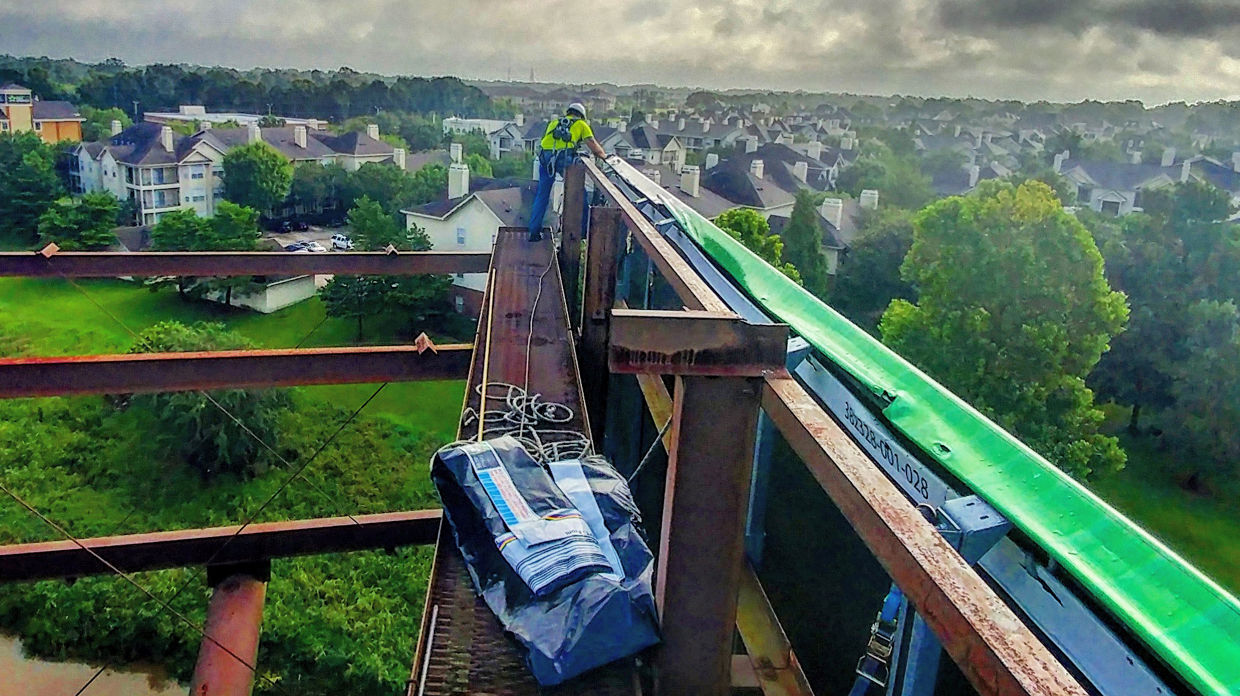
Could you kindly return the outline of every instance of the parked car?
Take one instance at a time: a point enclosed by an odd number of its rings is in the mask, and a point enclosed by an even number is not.
[[[354,245],[350,238],[346,235],[341,233],[336,233],[331,238],[331,245],[333,250],[354,250]]]
[[[305,243],[307,251],[318,253],[323,252],[327,252],[327,249],[317,241],[310,241]]]
[[[287,252],[310,251],[308,242],[294,242],[284,247],[283,251]]]

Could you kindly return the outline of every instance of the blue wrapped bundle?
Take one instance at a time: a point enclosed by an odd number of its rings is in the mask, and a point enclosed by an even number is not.
[[[505,628],[526,649],[526,662],[540,685],[555,685],[591,669],[631,655],[658,642],[657,616],[652,591],[653,558],[637,527],[640,518],[625,481],[601,456],[550,463],[546,468],[534,461],[515,438],[506,437],[445,448],[435,456],[431,475],[443,503],[445,515],[475,587]]]

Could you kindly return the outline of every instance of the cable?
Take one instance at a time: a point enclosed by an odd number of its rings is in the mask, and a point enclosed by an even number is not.
[[[673,419],[669,418],[652,443],[638,465],[627,479],[627,482],[631,483],[649,461],[657,446],[661,444],[664,435],[670,427]]]

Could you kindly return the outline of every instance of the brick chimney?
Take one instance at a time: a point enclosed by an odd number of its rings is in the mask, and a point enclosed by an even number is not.
[[[678,119],[677,126],[677,130],[681,131],[685,130],[686,123],[685,119],[682,117]]]
[[[202,121],[200,125],[201,131],[207,131],[212,130],[213,126],[212,122],[208,121]]]
[[[968,185],[971,189],[976,186],[980,177],[980,168],[978,165],[974,165],[969,168],[969,181]]]
[[[863,209],[877,209],[879,200],[879,192],[876,190],[869,189],[861,191],[859,199],[859,207]]]
[[[825,198],[820,207],[820,211],[823,217],[831,223],[837,230],[841,227],[844,201],[842,199],[834,198]]]
[[[1232,167],[1234,172],[1240,173],[1240,152],[1232,152]]]
[[[710,169],[718,165],[719,157],[717,153],[708,153],[705,158],[705,169],[709,170]],[[1240,155],[1238,152],[1237,155]]]
[[[749,173],[758,179],[762,179],[764,174],[764,161],[760,159],[751,160]]]
[[[803,183],[807,182],[808,174],[808,162],[804,161],[799,161],[793,164],[793,176]]]
[[[855,139],[851,136],[843,136],[840,140],[840,149],[846,151],[850,151],[854,149],[855,145]]]
[[[406,170],[406,150],[403,148],[394,148],[393,153],[393,161],[396,167],[402,170]]]
[[[1161,165],[1163,167],[1170,167],[1174,165],[1176,154],[1176,150],[1174,147],[1165,149],[1162,156]]]
[[[160,132],[160,143],[166,152],[173,153],[173,132],[170,126],[162,126]]]
[[[294,141],[297,147],[304,149],[307,148],[307,127],[304,125],[294,126]]]
[[[456,142],[450,144],[450,155],[452,163],[461,163],[463,158],[463,147],[461,143],[454,143]]]
[[[756,152],[758,148],[758,139],[754,136],[748,136],[745,140],[745,153],[750,154]]]
[[[378,124],[367,124],[366,129],[366,133],[370,138],[378,140],[380,136],[379,128]]]
[[[1181,164],[1180,182],[1185,183],[1189,181],[1191,173],[1191,160],[1186,160]]]
[[[110,126],[110,132],[112,136],[116,136],[122,132],[123,128],[120,120],[112,120]]]
[[[812,159],[817,160],[821,158],[823,147],[822,143],[817,141],[810,141],[806,147],[806,155]]]
[[[247,128],[247,143],[251,144],[253,143],[262,141],[262,136],[260,127],[255,123],[250,123]]]
[[[682,168],[680,179],[680,189],[687,195],[694,197],[698,197],[700,193],[700,170],[698,166],[689,165]]]
[[[515,125],[519,127],[523,127],[525,122],[525,118],[523,113],[518,112],[514,116],[514,121]]]
[[[657,185],[661,185],[661,171],[657,169],[647,169],[642,171],[643,174]]]
[[[468,194],[470,174],[468,166],[466,164],[454,162],[449,166],[447,198],[454,199],[460,198]]]

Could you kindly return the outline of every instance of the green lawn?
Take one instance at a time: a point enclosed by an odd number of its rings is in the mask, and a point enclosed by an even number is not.
[[[130,282],[115,280],[78,280],[86,295],[62,279],[0,278],[0,354],[67,355],[126,351],[133,341],[130,331],[139,332],[158,322],[172,320],[184,322],[219,321],[265,348],[284,348],[349,345],[354,341],[355,322],[325,317],[323,304],[314,298],[269,315],[207,302],[181,300],[173,290],[151,292]],[[428,430],[441,439],[450,439],[454,433],[454,419],[445,419],[444,414],[456,412],[463,397],[463,382],[391,383],[365,411],[419,431]],[[300,389],[308,397],[349,409],[359,406],[374,391],[374,385],[337,385]],[[389,329],[372,321],[367,327],[367,343],[382,344],[398,343]],[[459,340],[433,333],[435,340]]]
[[[1189,467],[1177,460],[1173,451],[1159,451],[1149,436],[1133,437],[1117,424],[1112,429],[1128,455],[1128,463],[1124,471],[1090,482],[1090,487],[1100,496],[1152,533],[1194,565],[1235,594],[1240,594],[1240,508],[1235,502],[1240,496],[1240,486],[1231,481],[1213,482],[1212,495],[1204,496],[1184,490],[1178,483]],[[1126,414],[1113,420],[1126,422]]]

